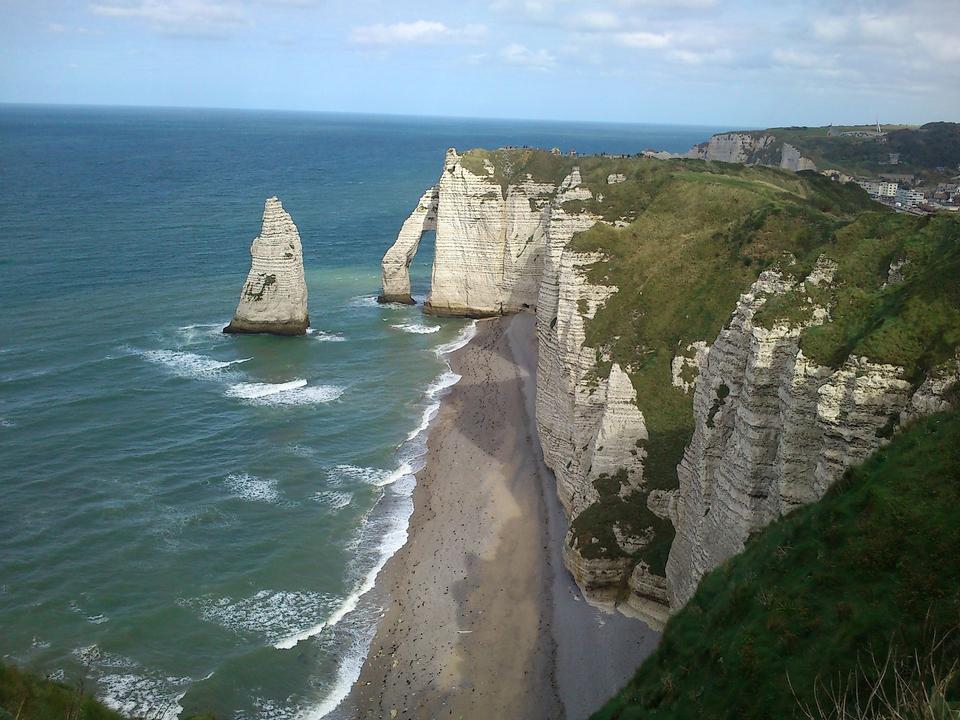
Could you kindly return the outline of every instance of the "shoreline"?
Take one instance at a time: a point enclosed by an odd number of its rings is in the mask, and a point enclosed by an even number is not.
[[[549,471],[543,464],[534,419],[536,352],[534,316],[525,314],[477,322],[474,339],[445,357],[453,372],[462,377],[443,399],[429,427],[425,465],[417,472],[407,542],[387,561],[372,592],[384,610],[357,679],[346,699],[327,718],[402,718],[461,717],[584,718],[618,690],[656,646],[659,635],[639,621],[592,607],[583,599],[561,560],[566,524]]]

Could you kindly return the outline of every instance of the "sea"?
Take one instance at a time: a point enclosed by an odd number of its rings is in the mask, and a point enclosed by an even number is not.
[[[0,659],[88,690],[128,716],[163,720],[208,711],[223,719],[324,718],[351,689],[382,610],[371,590],[378,571],[405,540],[415,473],[424,457],[427,428],[445,392],[457,381],[444,356],[470,339],[472,322],[423,316],[418,306],[378,305],[379,261],[423,191],[440,176],[445,149],[526,145],[591,153],[635,153],[647,148],[681,151],[725,128],[218,110],[20,106],[0,106]],[[301,232],[309,296],[310,333],[302,337],[228,336],[221,332],[236,306],[266,198],[277,194]],[[413,292],[421,301],[428,291],[433,237],[426,235],[412,270]]]

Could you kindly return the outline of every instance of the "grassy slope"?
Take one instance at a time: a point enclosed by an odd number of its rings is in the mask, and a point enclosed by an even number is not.
[[[123,716],[116,712],[107,708],[88,695],[75,688],[64,684],[38,678],[11,666],[0,665],[0,718],[7,720],[3,713],[4,709],[12,717],[24,720],[123,720]]]
[[[0,720],[15,718],[19,720],[127,720],[124,716],[102,704],[84,691],[82,686],[72,686],[39,677],[9,665],[0,664]],[[213,715],[194,715],[186,720],[214,720]]]
[[[707,575],[690,603],[669,621],[657,652],[646,661],[629,685],[593,717],[597,720],[712,718],[789,718],[798,716],[798,698],[809,704],[816,684],[849,675],[859,658],[873,650],[882,655],[890,643],[908,653],[924,643],[925,637],[957,627],[960,614],[960,413],[933,416],[916,424],[835,486],[822,501],[804,508],[764,529],[748,543],[746,551]],[[960,650],[956,634],[945,653],[956,658]],[[960,688],[954,688],[951,700],[960,699]]]

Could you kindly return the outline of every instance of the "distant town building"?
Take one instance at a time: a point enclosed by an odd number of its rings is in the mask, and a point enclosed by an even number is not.
[[[856,183],[868,193],[871,197],[875,198],[879,197],[880,191],[880,183],[869,181],[856,181]]]
[[[893,165],[898,165],[900,162],[900,153],[888,153],[888,164]]]
[[[550,152],[553,156],[557,156],[558,157],[562,155],[562,150],[558,147],[553,147]]]
[[[924,202],[924,194],[918,190],[906,188],[898,188],[895,193],[895,202],[899,205],[905,207],[911,207],[920,204]]]
[[[877,194],[879,198],[895,198],[899,187],[898,183],[894,182],[881,182],[877,183],[878,187]]]

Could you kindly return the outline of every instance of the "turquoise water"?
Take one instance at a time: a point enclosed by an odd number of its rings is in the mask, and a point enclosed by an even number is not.
[[[416,307],[377,306],[378,260],[425,187],[435,181],[447,146],[559,145],[585,152],[636,152],[647,147],[683,150],[721,128],[599,125],[214,111],[7,107],[0,107],[0,307],[0,657],[72,682],[84,677],[108,703],[133,714],[158,718],[210,709],[222,718],[321,717],[350,688],[379,611],[365,592],[385,559],[402,543],[425,426],[445,388],[454,382],[442,352],[468,335],[464,321],[424,318]],[[299,227],[303,243],[313,333],[301,338],[224,336],[220,331],[236,304],[266,196],[277,194]],[[427,292],[432,238],[427,237],[413,272],[415,296]]]

